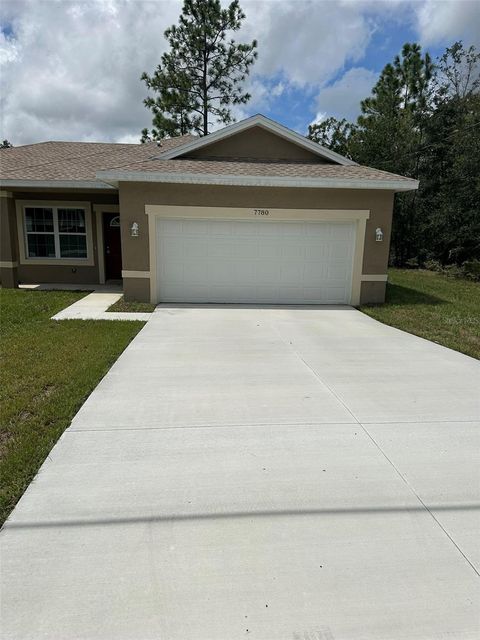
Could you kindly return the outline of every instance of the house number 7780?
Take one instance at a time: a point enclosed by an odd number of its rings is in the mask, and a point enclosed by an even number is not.
[[[269,211],[268,209],[254,209],[254,215],[257,216],[268,216],[270,212]]]

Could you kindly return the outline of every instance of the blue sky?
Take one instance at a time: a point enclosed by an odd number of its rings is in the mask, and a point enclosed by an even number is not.
[[[406,14],[400,13],[394,18],[380,19],[371,11],[371,18],[375,23],[367,46],[363,55],[354,61],[346,60],[345,64],[332,75],[327,83],[319,90],[318,86],[290,86],[287,91],[270,103],[264,111],[265,115],[282,122],[293,129],[303,133],[307,130],[308,124],[317,118],[319,111],[327,117],[332,116],[354,120],[360,111],[360,96],[367,97],[378,76],[386,64],[394,59],[406,42],[420,42],[418,30]],[[355,108],[340,101],[329,101],[328,108],[324,110],[318,108],[318,103],[315,98],[319,93],[321,105],[321,95],[334,86],[349,72],[360,68],[370,71],[371,75],[365,74],[365,93],[356,93],[353,101]],[[424,52],[428,51],[434,60],[442,55],[446,47],[457,39],[465,38],[465,34],[459,31],[457,35],[447,36],[440,41],[423,46]],[[282,75],[276,75],[265,80],[273,86],[282,81]]]
[[[17,145],[47,140],[76,140],[138,142],[140,129],[150,125],[151,118],[142,101],[148,92],[139,77],[143,71],[152,73],[165,47],[163,31],[178,20],[182,0],[4,0],[0,4],[0,108],[1,112],[0,135]],[[461,38],[467,44],[480,44],[480,2],[471,0],[240,0],[247,17],[236,39],[246,41],[256,38],[259,43],[259,56],[247,83],[253,99],[245,106],[235,107],[234,114],[237,119],[260,112],[304,134],[311,121],[331,115],[355,119],[358,114],[360,100],[368,95],[382,68],[398,53],[406,41],[418,42],[435,57],[443,52],[445,46]]]

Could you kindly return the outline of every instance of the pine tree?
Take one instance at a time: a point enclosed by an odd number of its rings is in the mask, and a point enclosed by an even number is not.
[[[386,65],[372,91],[372,95],[361,102],[361,114],[358,119],[358,130],[352,145],[352,152],[356,160],[363,164],[414,178],[419,178],[422,162],[421,150],[425,142],[425,128],[431,113],[432,85],[434,66],[428,53],[423,56],[420,45],[407,43],[402,48],[401,55],[395,57],[394,62]],[[408,260],[417,256],[419,247],[418,200],[419,193],[415,192],[404,194],[397,194],[395,201],[394,219],[391,246],[391,258],[393,263],[400,266],[405,264]]]
[[[308,138],[313,141],[336,152],[348,158],[352,158],[351,143],[356,127],[345,119],[339,120],[334,117],[330,117],[322,121],[309,125],[308,132]]]
[[[165,35],[171,49],[162,55],[161,61],[152,76],[143,72],[142,79],[156,96],[145,98],[144,103],[153,113],[153,130],[142,130],[142,141],[194,132],[202,136],[208,134],[212,122],[227,124],[233,121],[230,106],[247,103],[251,96],[243,90],[243,84],[257,56],[255,40],[250,43],[237,43],[232,39],[227,40],[228,34],[239,30],[245,15],[241,9],[238,0],[233,0],[225,10],[219,0],[185,0],[178,24],[166,30]]]

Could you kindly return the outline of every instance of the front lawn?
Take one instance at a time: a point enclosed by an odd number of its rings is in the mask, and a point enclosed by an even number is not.
[[[145,323],[139,322],[70,320],[57,322],[48,318],[83,297],[87,293],[68,291],[35,291],[2,289],[0,293],[0,481],[0,522],[4,521],[36,473],[52,447],[87,397],[124,349]]]
[[[129,301],[131,302],[125,301],[123,295],[121,298],[107,309],[107,312],[132,312],[151,313],[155,310],[156,306],[155,304],[141,302]]]
[[[471,281],[449,277],[425,270],[410,270],[390,269],[386,303],[382,305],[362,305],[359,310],[384,323],[440,344],[480,360],[480,284]]]

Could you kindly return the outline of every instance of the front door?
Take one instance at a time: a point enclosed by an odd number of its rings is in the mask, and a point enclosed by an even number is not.
[[[104,212],[103,217],[104,245],[105,249],[105,276],[107,280],[112,279],[121,279],[122,264],[120,226],[120,218],[118,213],[112,212]]]

